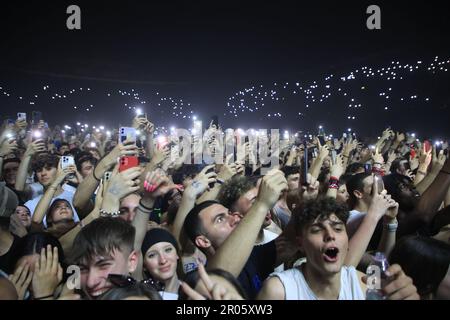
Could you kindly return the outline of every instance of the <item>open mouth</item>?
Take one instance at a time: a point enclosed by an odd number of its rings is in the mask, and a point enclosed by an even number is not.
[[[335,262],[339,259],[338,258],[339,249],[335,247],[330,247],[325,250],[323,254],[324,260],[327,262]]]

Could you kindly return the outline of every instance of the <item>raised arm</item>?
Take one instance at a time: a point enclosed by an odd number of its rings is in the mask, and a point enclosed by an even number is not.
[[[287,189],[287,182],[283,173],[277,170],[272,173],[265,176],[262,180],[257,199],[245,217],[240,222],[236,228],[219,248],[208,264],[208,268],[213,269],[219,268],[227,271],[237,277],[242,270],[250,255],[267,212],[273,207],[278,200],[282,191]]]
[[[333,163],[330,170],[330,179],[326,197],[336,198],[338,189],[339,187],[339,179],[342,174],[343,174],[344,170],[344,157],[340,153],[336,158],[336,162]]]
[[[43,140],[36,140],[28,145],[20,164],[18,171],[15,186],[16,191],[23,191],[28,193],[31,191],[27,188],[26,183],[26,179],[27,179],[31,161],[32,158],[36,153],[45,151],[45,144]]]
[[[76,168],[74,165],[69,166],[63,169],[61,167],[61,160],[58,165],[57,174],[55,180],[47,189],[42,197],[39,201],[34,211],[32,218],[32,222],[36,224],[41,224],[44,218],[51,203],[53,197],[60,186],[66,177],[66,176],[75,172]]]
[[[329,149],[328,145],[321,146],[319,140],[317,140],[319,148],[319,154],[318,156],[313,163],[310,169],[310,173],[313,178],[317,179],[320,173],[321,168],[325,159],[329,154]]]
[[[111,170],[121,156],[134,155],[137,153],[137,147],[133,144],[128,145],[125,140],[125,144],[119,144],[105,157],[100,161],[94,169],[93,173],[89,175],[82,181],[78,187],[73,199],[73,204],[79,215],[81,214],[80,218],[84,217],[93,210],[94,205],[91,199],[92,195],[97,188],[101,179],[106,171]]]
[[[195,205],[197,198],[208,189],[209,183],[214,183],[216,180],[216,172],[211,172],[207,173],[205,172],[214,167],[214,164],[206,167],[196,176],[188,187],[184,190],[181,202],[177,212],[175,220],[173,224],[172,233],[177,240],[181,245],[181,241],[180,237],[182,228],[186,217],[189,212]]]
[[[388,209],[396,206],[397,204],[385,190],[378,194],[378,183],[374,180],[372,190],[372,197],[370,206],[360,225],[355,233],[349,241],[349,246],[347,255],[345,261],[345,265],[357,267],[367,249],[378,222],[385,214]],[[374,176],[374,179],[380,179],[378,177]]]

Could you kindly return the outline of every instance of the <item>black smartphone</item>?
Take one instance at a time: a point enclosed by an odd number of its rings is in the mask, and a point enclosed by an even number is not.
[[[367,174],[371,174],[372,172],[372,168],[371,164],[365,163],[367,164],[364,164],[365,173]]]
[[[39,123],[42,119],[42,112],[38,111],[33,111],[32,114],[32,124],[39,124]]]
[[[304,142],[304,150],[305,150],[303,159],[301,175],[301,183],[303,186],[307,186],[309,185],[307,179],[308,169],[308,157],[309,159],[308,151],[307,142]]]
[[[213,166],[212,168],[207,170],[205,173],[207,174],[215,171],[215,169]],[[215,183],[213,183],[215,182],[211,183],[208,185],[210,189],[214,188]]]
[[[318,137],[319,143],[320,141],[321,146],[324,146],[326,142],[325,139],[326,138],[322,135],[319,135]]]

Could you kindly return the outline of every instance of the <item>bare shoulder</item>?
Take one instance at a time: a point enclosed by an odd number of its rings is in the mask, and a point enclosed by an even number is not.
[[[275,276],[272,276],[265,280],[265,281],[262,288],[257,297],[258,300],[285,300],[285,290],[284,286],[279,278]]]

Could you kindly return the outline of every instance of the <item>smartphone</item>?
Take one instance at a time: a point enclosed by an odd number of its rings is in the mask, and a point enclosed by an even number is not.
[[[307,179],[308,169],[308,156],[309,158],[308,151],[307,142],[304,142],[304,154],[302,166],[301,177],[301,182],[303,186],[307,186],[309,185]]]
[[[322,147],[323,146],[326,144],[325,137],[323,135],[319,135],[318,138],[319,141]]]
[[[138,157],[134,156],[124,156],[126,157],[121,157],[119,161],[119,172],[121,172],[126,170],[130,168],[137,167],[139,166],[139,161]]]
[[[135,145],[136,143],[137,135],[135,129],[130,127],[121,127],[119,130],[119,143],[122,143],[127,140],[132,141]]]
[[[364,164],[365,173],[367,174],[371,174],[372,172],[372,168],[371,164],[365,163],[367,164]]]
[[[110,171],[106,171],[104,174],[103,179],[105,182],[109,181],[112,175],[112,172]]]
[[[64,169],[71,165],[75,165],[74,157],[70,156],[62,156],[61,161],[61,165],[62,169]]]
[[[27,117],[26,118],[26,113],[17,113],[17,120],[20,121],[26,121]]]
[[[206,171],[205,174],[207,174],[213,172],[215,172],[213,171],[215,170],[213,166],[212,168]],[[208,185],[211,190],[214,186],[215,184],[215,183],[211,183]]]
[[[147,114],[146,113],[142,113],[138,115],[137,114],[137,118],[143,118],[147,119]]]
[[[42,113],[39,111],[33,111],[32,114],[32,124],[39,124],[39,123],[42,119]]]
[[[64,169],[68,167],[68,166],[75,165],[74,157],[72,156],[62,156],[61,161],[61,168]],[[66,177],[69,179],[71,179],[75,177],[75,174],[71,174]]]
[[[416,154],[416,152],[414,148],[411,148],[410,151],[410,159],[413,160],[415,158]]]
[[[32,142],[39,140],[44,140],[44,136],[42,131],[37,129],[35,130],[33,130],[32,135]]]

